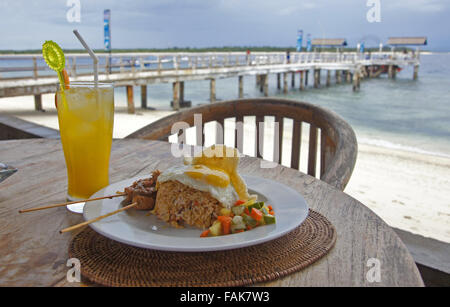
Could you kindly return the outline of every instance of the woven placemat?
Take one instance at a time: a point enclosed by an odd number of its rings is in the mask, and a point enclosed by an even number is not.
[[[270,281],[300,270],[311,264],[327,254],[334,245],[336,240],[336,231],[332,224],[322,215],[311,210],[303,224],[288,234],[272,241],[249,247],[225,251],[188,253],[180,252],[166,252],[139,248],[126,245],[109,239],[98,234],[88,227],[73,238],[69,246],[69,256],[77,258],[81,261],[81,274],[92,282],[108,286],[240,286]]]

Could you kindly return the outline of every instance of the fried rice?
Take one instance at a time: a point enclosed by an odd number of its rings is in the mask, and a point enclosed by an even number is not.
[[[175,180],[166,181],[158,183],[158,192],[156,198],[156,203],[153,212],[157,217],[175,227],[180,228],[186,225],[195,226],[203,229],[211,226],[220,214],[220,211],[223,207],[221,203],[216,199],[212,197],[210,193],[201,191],[194,189]]]

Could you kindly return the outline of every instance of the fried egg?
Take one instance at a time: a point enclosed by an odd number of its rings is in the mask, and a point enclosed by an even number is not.
[[[179,166],[174,166],[166,170],[159,175],[158,180],[160,183],[168,181],[177,181],[183,184],[192,188],[200,191],[207,192],[213,197],[223,204],[224,207],[230,209],[239,198],[235,190],[231,184],[225,186],[221,186],[209,183],[207,180],[194,177],[187,174],[194,169],[191,165],[181,165]]]
[[[158,178],[158,182],[162,182],[171,180],[175,180],[192,188],[209,193],[226,207],[231,208],[237,200],[247,200],[251,198],[246,185],[244,181],[238,173],[239,155],[238,150],[224,145],[214,145],[203,150],[201,156],[190,158],[186,158],[183,166],[175,166],[168,169],[161,174]]]

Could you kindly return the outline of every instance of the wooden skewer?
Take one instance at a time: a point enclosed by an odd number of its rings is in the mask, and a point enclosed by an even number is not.
[[[137,204],[138,203],[133,203],[131,204],[114,211],[104,215],[98,217],[81,223],[64,229],[60,230],[60,233],[63,233],[71,231],[77,229],[81,227],[100,220],[120,212],[136,206]]]
[[[94,201],[97,200],[105,199],[109,198],[110,199],[114,197],[124,196],[128,194],[125,193],[119,193],[119,194],[107,196],[88,199],[77,201],[68,202],[51,205],[40,207],[28,209],[23,209],[19,210],[19,213],[22,213],[34,211],[47,209],[52,208],[65,206],[77,203]]]

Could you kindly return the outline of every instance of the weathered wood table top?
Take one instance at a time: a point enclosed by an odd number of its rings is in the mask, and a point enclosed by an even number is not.
[[[32,140],[0,141],[0,160],[18,168],[18,172],[0,184],[0,286],[79,286],[79,283],[69,283],[66,279],[69,241],[75,233],[60,234],[58,230],[82,222],[82,216],[70,212],[64,207],[19,214],[17,210],[65,201],[67,185],[66,169],[60,140],[34,139]],[[371,211],[355,199],[323,182],[298,171],[281,166],[271,169],[261,169],[257,158],[246,157],[241,160],[240,173],[255,175],[279,181],[295,189],[304,196],[310,207],[328,218],[337,229],[338,238],[335,246],[329,254],[314,264],[301,271],[263,285],[274,286],[424,286],[413,259],[404,245],[390,227]],[[163,170],[172,164],[180,162],[170,154],[170,143],[139,140],[114,140],[110,164],[110,183],[140,175],[148,174],[155,168]],[[376,282],[367,277],[369,270],[375,268],[371,259],[379,259],[380,281]]]

